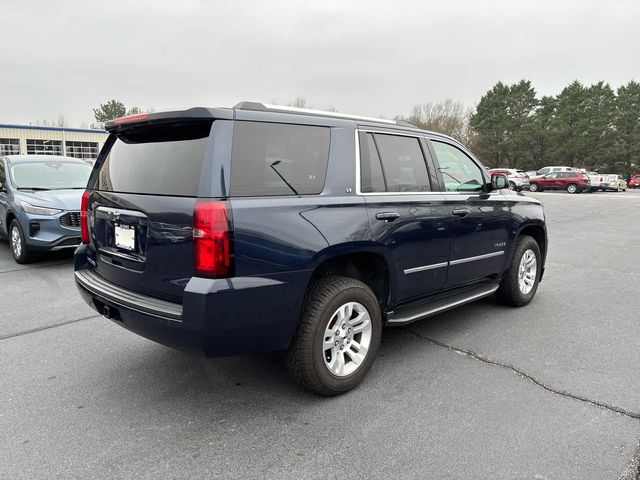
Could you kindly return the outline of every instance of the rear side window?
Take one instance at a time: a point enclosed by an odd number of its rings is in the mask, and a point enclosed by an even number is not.
[[[383,173],[387,192],[423,192],[431,190],[425,159],[420,146],[418,138],[385,134],[373,134],[374,141],[381,159]]]
[[[362,193],[382,192],[386,192],[386,186],[382,170],[381,163],[373,137],[373,134],[361,132],[359,135],[360,145],[361,188]]]
[[[190,124],[155,126],[150,126],[133,130],[120,135],[113,145],[108,156],[100,167],[95,186],[96,190],[132,193],[179,196],[197,196],[204,155],[209,141],[211,122],[199,122]]]
[[[237,121],[234,128],[230,192],[232,196],[259,196],[319,194],[324,186],[328,160],[330,140],[330,129],[326,127]]]

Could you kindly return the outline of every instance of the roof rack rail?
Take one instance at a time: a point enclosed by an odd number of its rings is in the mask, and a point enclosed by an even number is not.
[[[391,124],[398,125],[398,121],[372,117],[360,116],[320,110],[293,107],[270,104],[266,104],[255,102],[244,101],[234,105],[234,109],[268,111],[276,111],[286,113],[297,113],[311,115],[357,120]]]

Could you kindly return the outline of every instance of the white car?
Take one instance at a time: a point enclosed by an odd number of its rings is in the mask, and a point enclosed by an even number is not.
[[[606,177],[605,182],[601,183],[600,187],[602,191],[618,191],[618,192],[627,190],[627,182],[620,177],[619,175],[615,174],[607,174]]]
[[[519,191],[529,188],[529,176],[522,170],[507,168],[494,168],[487,170],[492,174],[503,174],[508,177],[509,185],[509,189]]]
[[[536,176],[543,176],[549,173],[558,172],[564,172],[576,170],[577,169],[573,167],[563,166],[546,166],[536,171]]]

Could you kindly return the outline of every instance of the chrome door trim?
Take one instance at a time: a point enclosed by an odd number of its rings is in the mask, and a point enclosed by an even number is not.
[[[449,265],[456,265],[484,259],[499,256],[504,255],[504,250],[500,250],[502,251],[498,251],[486,254],[470,257],[449,261]]]
[[[446,267],[448,266],[448,262],[444,262],[440,263],[428,265],[417,267],[406,269],[404,270],[404,274],[408,274],[434,269]]]

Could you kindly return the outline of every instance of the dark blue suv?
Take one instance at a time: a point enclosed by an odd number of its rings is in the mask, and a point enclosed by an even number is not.
[[[81,208],[82,244],[75,254],[75,278],[80,291],[91,307],[127,329],[168,346],[216,356],[285,349],[288,371],[305,387],[322,395],[335,395],[350,390],[362,380],[374,361],[384,325],[403,325],[490,295],[511,306],[529,304],[543,275],[547,244],[543,207],[538,200],[508,190],[506,176],[490,176],[480,162],[458,142],[446,136],[390,121],[244,102],[233,108],[195,108],[183,111],[135,115],[106,123],[110,135],[93,169]]]

